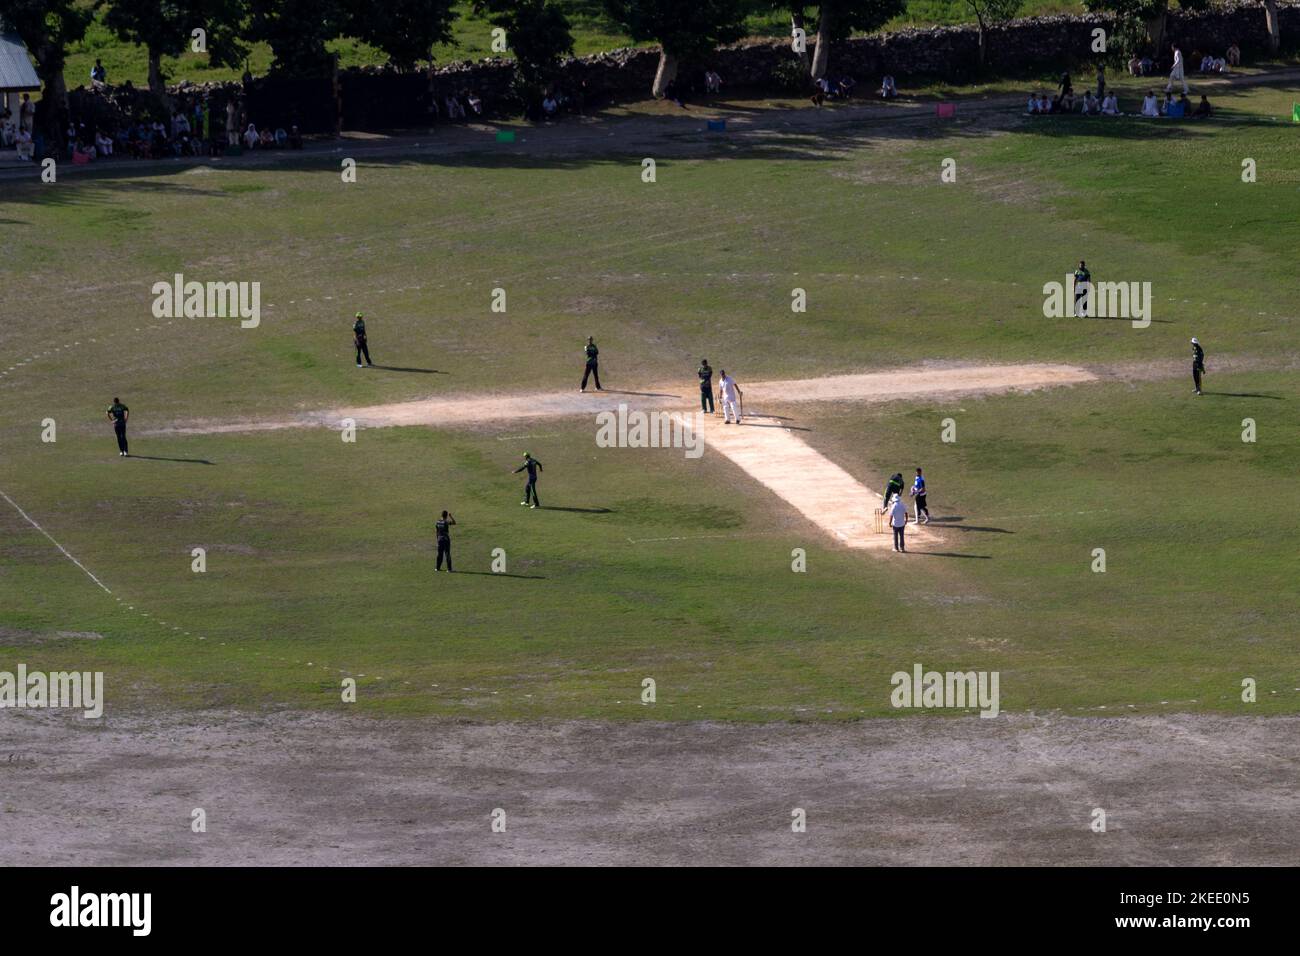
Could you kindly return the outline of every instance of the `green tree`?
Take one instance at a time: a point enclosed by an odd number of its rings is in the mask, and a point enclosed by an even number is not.
[[[818,7],[818,31],[810,68],[811,77],[816,80],[827,75],[831,44],[846,39],[855,31],[870,32],[878,29],[891,19],[906,12],[906,0],[824,0]],[[803,9],[798,12],[802,20]]]
[[[661,45],[660,61],[652,87],[653,95],[662,95],[668,83],[676,77],[679,62],[683,58],[710,52],[719,45],[736,41],[745,35],[745,19],[751,5],[747,0],[603,0],[606,14],[637,42],[656,41]]]
[[[1165,29],[1170,0],[1084,0],[1084,5],[1089,11],[1114,13],[1120,20],[1142,24],[1146,38],[1157,55],[1163,50]],[[1179,7],[1188,10],[1200,10],[1208,6],[1210,0],[1179,0]]]
[[[488,14],[490,23],[505,30],[508,49],[513,54],[520,81],[529,89],[545,86],[554,76],[561,60],[573,53],[574,43],[569,20],[558,4],[544,0],[474,0],[474,12],[479,15]]]
[[[295,75],[316,75],[329,71],[331,61],[325,44],[342,34],[345,14],[337,0],[249,0],[249,40],[268,43],[273,53],[272,70]]]
[[[966,5],[976,17],[978,36],[978,62],[980,69],[984,67],[986,59],[986,33],[989,26],[1004,23],[1014,18],[1021,9],[1022,0],[965,0]]]
[[[250,39],[267,42],[273,51],[273,70],[296,75],[316,75],[330,70],[332,58],[327,49],[328,42],[343,36],[353,37],[384,51],[394,65],[407,68],[424,59],[430,59],[433,45],[451,41],[451,24],[455,17],[452,0],[372,0],[364,4],[346,0],[248,0],[250,8]]]
[[[215,65],[236,66],[248,53],[239,39],[244,30],[245,8],[243,0],[97,0],[96,7],[106,8],[104,22],[120,39],[145,47],[148,57],[148,87],[156,96],[165,97],[165,79],[160,62],[164,56],[177,56],[191,48],[193,30],[203,29],[206,51]]]
[[[365,3],[344,3],[345,16],[342,25],[344,34],[357,38],[383,51],[392,64],[400,68],[410,68],[421,60],[431,60],[433,46],[452,42],[451,25],[456,16],[453,0],[369,0]]]
[[[48,141],[57,142],[61,134],[60,121],[67,114],[68,102],[63,74],[68,47],[82,40],[92,16],[92,9],[74,0],[0,0],[0,19],[21,38],[36,61],[36,68],[43,85],[42,101],[38,113],[41,132]]]

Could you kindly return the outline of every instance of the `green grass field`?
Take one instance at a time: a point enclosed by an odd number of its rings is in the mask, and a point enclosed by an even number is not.
[[[269,167],[123,167],[61,178],[56,187],[8,180],[0,207],[0,279],[18,299],[1,331],[0,488],[114,592],[110,597],[0,500],[0,667],[105,669],[115,707],[340,708],[339,680],[356,676],[364,711],[504,718],[808,719],[890,715],[888,674],[921,661],[927,668],[1001,670],[1004,710],[1088,713],[1239,710],[1242,677],[1259,680],[1258,714],[1298,711],[1295,567],[1300,508],[1293,260],[1300,236],[1300,166],[1288,109],[1300,90],[1253,88],[1218,97],[1224,116],[1205,124],[1019,120],[828,122],[825,132],[699,155],[687,120],[662,146],[656,184],[640,182],[640,155],[459,154],[361,160],[357,184],[342,185],[332,153]],[[365,429],[353,446],[328,429],[204,435],[147,434],[192,419],[247,419],[424,397],[575,389],[579,344],[594,334],[608,383],[637,390],[677,383],[688,398],[700,354],[749,382],[942,363],[1060,362],[1115,369],[1103,382],[1038,393],[871,405],[791,406],[810,443],[876,490],[890,472],[926,466],[936,515],[962,519],[948,533],[956,557],[886,558],[844,550],[720,456],[596,449],[591,421],[559,418],[478,427]],[[1043,318],[1042,283],[1061,279],[1082,256],[1097,278],[1152,282],[1154,323]],[[260,281],[263,324],[153,318],[150,286],[178,271],[196,279]],[[351,314],[366,309],[376,361],[439,374],[357,372],[350,351]],[[432,521],[442,507],[456,513],[457,575],[433,575]],[[514,467],[525,448],[545,461],[542,511],[520,509]],[[132,408],[133,461],[119,461],[102,411],[115,394]],[[1193,399],[1187,368],[1191,334],[1209,350],[1208,395]],[[509,576],[488,573],[493,548],[506,550]],[[638,701],[645,676],[659,685],[653,710]],[[789,310],[792,287],[808,289],[807,314]],[[808,550],[808,573],[791,573],[791,549]],[[508,290],[508,313],[488,310],[495,287]],[[940,183],[942,159],[957,159],[958,182]],[[208,572],[191,572],[193,547],[207,548]],[[958,441],[940,442],[940,421],[958,422]],[[1090,571],[1093,548],[1106,549],[1107,573]],[[1257,161],[1258,182],[1241,182],[1242,159]],[[44,418],[56,420],[58,442],[40,441]],[[1240,440],[1245,417],[1257,421],[1258,441]]]

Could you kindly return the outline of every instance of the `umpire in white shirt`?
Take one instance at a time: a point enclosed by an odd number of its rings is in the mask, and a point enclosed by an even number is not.
[[[888,513],[893,533],[893,547],[896,552],[905,552],[905,527],[908,521],[909,515],[907,506],[900,495],[895,497]]]

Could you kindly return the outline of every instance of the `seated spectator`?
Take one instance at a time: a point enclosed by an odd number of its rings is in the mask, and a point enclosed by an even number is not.
[[[16,143],[17,159],[31,161],[34,155],[34,145],[32,135],[30,131],[24,127],[20,129],[16,136],[15,145]]]
[[[1107,115],[1114,116],[1121,115],[1118,108],[1117,95],[1110,91],[1103,100],[1101,110],[1102,115]]]
[[[449,94],[445,99],[445,105],[449,121],[463,120],[466,114],[463,106],[457,97]]]
[[[1241,60],[1241,55],[1239,47],[1234,41],[1227,50],[1226,55],[1226,62],[1231,66],[1235,67],[1240,66]]]
[[[1099,113],[1100,109],[1100,104],[1090,89],[1085,92],[1082,104],[1082,112],[1086,115],[1095,115]]]
[[[1165,100],[1160,103],[1159,111],[1161,115],[1168,116],[1170,108],[1174,106],[1176,101],[1174,100],[1172,92],[1166,92]]]
[[[711,69],[705,72],[705,86],[707,94],[715,94],[720,93],[722,82],[719,74]]]
[[[1150,75],[1154,72],[1155,66],[1153,59],[1149,56],[1144,56],[1140,62],[1140,75]]]
[[[113,153],[113,140],[105,135],[101,131],[96,133],[95,138],[95,150],[100,157],[110,157]]]
[[[482,115],[482,100],[475,91],[467,91],[465,95],[470,108],[475,115]]]
[[[1160,112],[1157,99],[1154,91],[1148,91],[1143,101],[1141,115],[1145,117],[1160,117]]]
[[[1075,111],[1076,103],[1076,99],[1072,89],[1067,89],[1060,97],[1058,106],[1060,112],[1067,113],[1071,113]]]
[[[297,126],[293,125],[290,130],[288,143],[291,149],[300,150],[303,148],[303,138]]]
[[[1039,113],[1038,97],[1038,93],[1030,93],[1026,107],[1026,113],[1035,115]]]
[[[272,148],[277,144],[273,132],[268,128],[264,128],[260,131],[259,138],[259,145],[263,148]]]
[[[1039,94],[1038,107],[1038,113],[1042,115],[1050,114],[1053,110],[1053,104],[1044,91]]]
[[[1200,58],[1199,71],[1203,74],[1212,72],[1214,67],[1214,59],[1211,55],[1207,54]]]
[[[1141,61],[1135,52],[1128,62],[1128,70],[1131,76],[1141,76]]]
[[[814,91],[810,99],[813,104],[820,107],[828,96],[830,92],[830,87],[829,83],[824,76],[813,80]]]
[[[837,94],[839,98],[846,99],[851,98],[854,89],[856,85],[856,81],[851,76],[842,76],[839,80],[837,86]]]
[[[898,93],[896,87],[894,77],[888,74],[883,77],[881,87],[879,93],[880,97],[887,99],[897,97]]]
[[[1225,74],[1230,72],[1229,66],[1227,60],[1223,58],[1215,58],[1213,61],[1212,72],[1221,74]]]
[[[1212,107],[1206,95],[1202,93],[1200,102],[1190,114],[1194,118],[1207,118],[1211,116],[1213,111]]]
[[[545,117],[549,119],[555,116],[558,111],[559,105],[557,100],[552,93],[548,91],[542,102],[542,110]]]
[[[247,127],[243,135],[244,145],[249,149],[253,149],[260,143],[260,137],[254,124],[250,122]]]
[[[16,141],[17,125],[13,118],[11,110],[4,108],[0,115],[0,146],[7,147],[13,146]]]
[[[274,140],[276,148],[286,148],[288,141],[288,132],[282,128],[277,128],[274,134]]]
[[[90,72],[90,78],[93,84],[104,84],[106,81],[106,71],[101,61],[97,58],[94,66]]]

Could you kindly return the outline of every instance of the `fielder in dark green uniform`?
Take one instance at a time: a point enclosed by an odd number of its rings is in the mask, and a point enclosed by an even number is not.
[[[1204,357],[1204,350],[1194,336],[1191,340],[1193,359],[1192,370],[1195,390],[1194,394],[1201,395],[1202,376],[1205,372]]]
[[[107,419],[113,423],[120,457],[129,457],[126,433],[127,422],[129,418],[129,408],[120,402],[120,398],[114,397],[112,403],[108,408],[106,412]]]
[[[594,376],[595,390],[603,390],[600,382],[598,368],[598,358],[599,350],[590,336],[587,343],[584,347],[584,353],[586,361],[579,392],[585,392],[589,377]]]
[[[541,505],[537,495],[536,488],[537,476],[540,471],[544,470],[540,462],[525,451],[523,465],[513,471],[514,475],[527,469],[528,476],[525,488],[525,496],[520,505],[529,505],[531,496],[531,507],[536,508]]]
[[[696,370],[700,385],[702,410],[708,414],[713,414],[715,408],[711,381],[713,372],[706,358],[702,358],[700,367]]]
[[[445,556],[448,573],[452,572],[451,547],[449,532],[449,527],[457,523],[447,510],[441,512],[441,518],[435,522],[435,528],[437,543],[437,549],[436,570],[441,570],[443,561]]]
[[[356,349],[356,363],[358,368],[362,367],[362,357],[364,352],[365,361],[367,366],[373,366],[368,350],[366,327],[362,313],[358,312],[355,317],[354,328],[354,342]]]
[[[1088,301],[1086,297],[1091,287],[1091,278],[1090,273],[1085,264],[1084,260],[1080,260],[1079,265],[1074,274],[1075,289],[1074,290],[1075,316],[1084,316],[1087,311],[1086,305]]]

